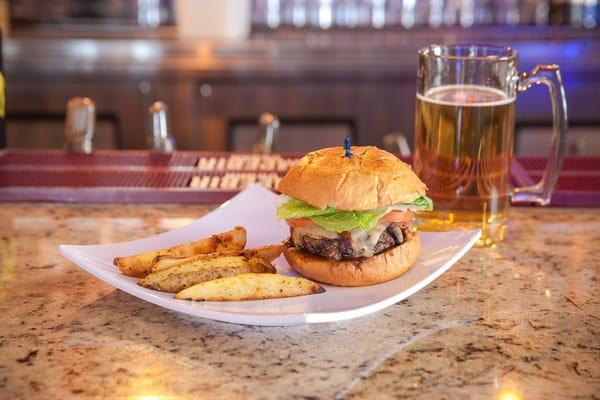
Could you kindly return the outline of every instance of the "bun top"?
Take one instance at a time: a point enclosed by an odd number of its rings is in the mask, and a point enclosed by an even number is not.
[[[287,172],[278,185],[279,192],[319,208],[331,206],[339,210],[352,211],[361,211],[374,209],[398,203],[410,203],[426,193],[426,185],[418,178],[409,165],[403,162],[392,154],[372,146],[352,146],[353,157],[347,158],[343,147],[324,148],[307,154]]]

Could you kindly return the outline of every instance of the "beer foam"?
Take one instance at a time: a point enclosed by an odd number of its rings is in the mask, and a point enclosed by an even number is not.
[[[457,85],[446,85],[430,89],[423,95],[417,93],[417,98],[427,102],[441,105],[471,107],[486,106],[497,106],[509,104],[515,101],[515,97],[509,98],[506,93],[499,89],[480,85]]]

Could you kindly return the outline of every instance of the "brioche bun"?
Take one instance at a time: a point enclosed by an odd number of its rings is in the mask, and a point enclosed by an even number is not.
[[[403,243],[374,256],[338,261],[310,254],[292,247],[285,247],[283,252],[290,266],[297,272],[311,279],[324,283],[340,286],[365,286],[384,282],[395,278],[403,274],[415,263],[420,251],[420,242],[417,234],[410,234]]]
[[[309,153],[302,158],[299,163],[292,167],[279,183],[278,189],[281,193],[303,201],[315,207],[322,208],[332,206],[339,210],[352,211],[370,210],[398,203],[410,203],[426,193],[426,187],[408,165],[392,154],[372,146],[352,146],[353,157],[346,157],[343,147],[326,148]]]

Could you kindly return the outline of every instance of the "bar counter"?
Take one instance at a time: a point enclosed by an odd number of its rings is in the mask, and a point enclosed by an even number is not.
[[[404,133],[410,144],[413,140],[417,61],[417,50],[432,43],[487,43],[511,45],[520,53],[519,70],[528,72],[538,64],[559,63],[569,103],[569,120],[572,127],[598,130],[597,95],[600,91],[600,30],[522,27],[513,29],[430,29],[372,33],[305,35],[254,37],[248,40],[225,40],[101,38],[90,28],[83,37],[72,31],[58,37],[47,30],[32,36],[17,34],[6,41],[3,56],[7,81],[7,142],[10,147],[61,148],[66,102],[73,96],[91,97],[97,105],[98,126],[94,148],[141,149],[146,147],[147,111],[151,103],[159,99],[170,106],[170,129],[179,150],[248,151],[242,144],[243,132],[236,129],[254,125],[261,113],[267,111],[280,117],[283,130],[295,125],[308,126],[306,135],[322,135],[315,126],[344,128],[357,144],[381,144],[386,134]],[[551,114],[546,92],[541,87],[519,97],[516,116],[517,136],[532,127],[550,128]],[[282,145],[278,151],[308,151],[291,145]],[[582,154],[599,154],[588,144]],[[538,150],[538,139],[532,139],[531,148]]]
[[[401,302],[373,315],[345,322],[289,327],[248,327],[199,319],[163,309],[121,292],[96,279],[59,255],[59,243],[111,243],[147,236],[180,226],[208,212],[213,206],[175,205],[100,205],[29,203],[3,203],[0,209],[0,311],[3,315],[0,327],[0,398],[35,398],[120,397],[141,399],[192,398],[391,398],[399,397],[532,399],[537,398],[594,398],[600,390],[600,209],[512,208],[507,239],[494,249],[475,248],[430,286]]]

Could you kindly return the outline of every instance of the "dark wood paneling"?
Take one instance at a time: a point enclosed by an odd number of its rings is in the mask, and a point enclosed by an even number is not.
[[[7,120],[7,146],[11,148],[27,148],[31,149],[36,148],[40,149],[47,148],[63,148],[65,139],[64,132],[64,116],[58,115],[22,115],[18,117],[13,116]],[[120,136],[116,122],[113,118],[100,117],[96,120],[95,131],[92,144],[94,149],[114,149],[119,148],[118,141]]]
[[[122,84],[106,82],[82,82],[72,81],[52,82],[47,79],[32,79],[31,82],[13,81],[7,86],[7,119],[14,115],[24,119],[28,118],[32,124],[42,124],[49,117],[58,120],[64,120],[68,98],[77,96],[85,96],[90,97],[96,102],[96,114],[107,119],[112,119],[115,124],[115,137],[114,142],[118,148],[141,149],[145,147],[144,120],[146,116],[142,97],[137,88],[137,84]],[[29,132],[10,132],[12,124],[8,123],[8,137],[17,135],[22,138]],[[28,139],[21,139],[20,143],[25,143]],[[49,135],[56,135],[49,129]]]
[[[229,81],[205,81],[200,85],[210,85],[211,90],[209,97],[197,87],[195,91],[195,105],[194,114],[198,132],[192,143],[192,149],[222,150],[228,147],[229,129],[232,121],[245,120],[257,120],[260,114],[266,111],[276,114],[284,124],[286,120],[293,120],[297,122],[320,122],[324,124],[346,121],[356,129],[357,144],[381,145],[383,135],[394,132],[404,132],[412,142],[414,103],[414,85],[407,82],[393,80],[353,82],[330,80],[306,81],[265,81],[251,82]]]

